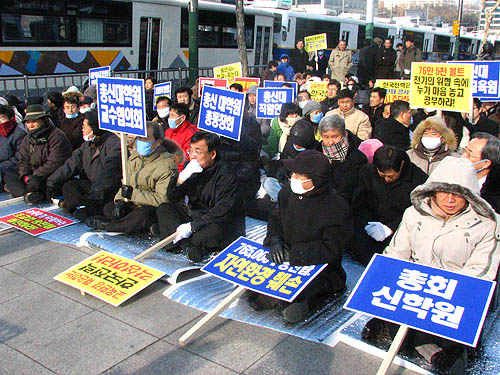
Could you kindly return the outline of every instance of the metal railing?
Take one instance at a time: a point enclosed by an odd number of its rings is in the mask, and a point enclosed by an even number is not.
[[[37,96],[45,96],[51,91],[64,91],[70,86],[75,86],[82,90],[88,85],[88,73],[76,73],[74,74],[31,76],[27,75],[19,76],[0,77],[0,96],[13,95],[20,97]],[[189,83],[189,68],[177,68],[175,69],[145,70],[123,71],[113,71],[111,75],[115,77],[132,78],[138,78],[155,77],[159,82],[172,81],[172,90]],[[202,67],[198,69],[198,77],[213,77],[213,69],[210,67]],[[266,66],[264,65],[250,66],[248,70],[249,75],[258,74],[260,75]]]

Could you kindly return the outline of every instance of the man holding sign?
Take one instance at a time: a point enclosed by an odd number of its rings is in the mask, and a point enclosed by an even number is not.
[[[283,315],[287,322],[296,323],[303,319],[310,311],[310,304],[320,296],[331,296],[342,291],[345,287],[346,275],[341,265],[342,255],[351,243],[353,232],[353,222],[349,206],[328,183],[330,164],[326,156],[315,150],[307,150],[302,152],[294,159],[283,160],[284,166],[292,172],[291,182],[283,187],[279,194],[277,208],[270,214],[264,246],[270,249],[267,257],[276,264],[289,262],[291,266],[304,266],[328,263],[327,267],[308,285],[292,303],[285,303],[262,294],[254,294],[249,297],[249,304],[258,311],[283,306]]]
[[[384,253],[391,257],[423,264],[488,280],[495,280],[500,259],[498,248],[499,229],[496,216],[490,205],[480,197],[475,169],[469,161],[460,158],[446,157],[436,168],[425,183],[414,190],[411,195],[413,205],[405,211],[402,222]],[[410,349],[414,349],[441,372],[448,373],[463,373],[454,370],[465,367],[466,358],[464,346],[435,336],[420,332],[412,332],[407,337],[404,345]],[[391,331],[396,331],[394,325],[377,319],[371,319],[363,330],[363,338],[377,340],[385,326]],[[440,315],[450,328],[453,322],[459,322],[461,314],[457,307],[449,305]],[[425,311],[432,307],[422,299],[421,303],[411,308]],[[439,290],[450,290],[443,281],[439,281]],[[420,275],[412,275],[411,279],[413,283],[418,283]]]

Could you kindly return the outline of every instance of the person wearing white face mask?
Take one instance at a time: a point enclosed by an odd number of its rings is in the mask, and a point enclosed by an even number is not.
[[[282,152],[287,139],[290,133],[290,130],[295,123],[299,118],[300,111],[297,105],[293,103],[285,103],[281,106],[280,115],[272,120],[269,135],[266,140],[266,144],[262,146],[262,150],[267,154],[270,159],[274,158],[277,154]]]
[[[250,305],[257,310],[281,308],[285,320],[290,323],[298,323],[310,313],[311,301],[317,303],[322,297],[331,296],[342,292],[345,287],[346,274],[341,265],[342,256],[351,244],[353,232],[353,222],[351,212],[347,204],[329,184],[329,172],[330,164],[326,156],[316,150],[307,150],[299,153],[295,159],[288,159],[283,161],[284,166],[292,173],[290,183],[285,185],[278,195],[278,204],[269,217],[264,247],[269,248],[267,259],[276,264],[287,262],[292,266],[303,266],[328,263],[327,267],[306,287],[292,303],[285,303],[262,294],[250,293],[248,300]]]
[[[58,205],[71,213],[80,220],[85,220],[90,216],[103,214],[102,208],[107,203],[112,201],[120,185],[120,181],[122,176],[120,140],[115,134],[99,129],[98,114],[94,109],[85,113],[81,132],[85,141],[77,150],[73,151],[72,156],[47,179],[47,195],[51,198],[57,197],[60,190],[65,198]],[[80,178],[75,178],[78,174]],[[76,209],[81,206],[86,207]]]
[[[158,115],[151,121],[157,122],[161,125],[164,130],[168,129],[169,128],[168,123],[169,114],[170,110],[170,107],[172,103],[169,97],[164,95],[156,98],[156,111]]]
[[[91,97],[85,96],[81,102],[80,101],[79,112],[82,114],[84,114],[92,109],[92,104],[94,104],[94,103]]]
[[[59,123],[59,127],[65,134],[70,141],[74,150],[78,149],[83,142],[84,141],[82,135],[81,131],[84,118],[83,114],[79,112],[80,101],[79,97],[72,95],[64,97],[63,112],[64,110],[65,117],[61,119]]]
[[[439,163],[447,156],[459,156],[455,152],[457,147],[457,143],[455,135],[451,129],[447,127],[443,119],[439,116],[431,116],[419,123],[413,134],[412,141],[412,148],[407,151],[410,161],[416,165],[428,175],[432,172]]]
[[[481,197],[487,201],[497,213],[500,213],[500,172],[499,168],[500,156],[500,140],[490,134],[482,132],[478,132],[473,134],[473,138],[469,143],[462,151],[462,157],[468,159],[473,165],[476,171]]]

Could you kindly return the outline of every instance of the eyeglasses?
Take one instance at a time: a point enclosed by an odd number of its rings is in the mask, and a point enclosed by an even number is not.
[[[204,154],[208,152],[209,151],[205,151],[198,149],[194,149],[190,148],[187,150],[187,154],[190,156],[199,156]]]
[[[477,156],[472,154],[471,150],[466,147],[463,147],[461,150],[462,154],[468,156],[470,159],[470,157],[475,158],[479,158],[482,156]]]

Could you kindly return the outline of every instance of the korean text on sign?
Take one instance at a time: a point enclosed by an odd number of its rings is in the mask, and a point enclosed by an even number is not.
[[[426,63],[419,63],[413,62],[411,70],[410,104],[412,108],[431,108],[459,112],[470,112],[472,107],[472,64],[466,64]]]
[[[135,261],[104,251],[100,252],[88,258],[74,266],[54,277],[54,279],[83,291],[112,305],[117,306],[164,275],[165,273]]]
[[[97,87],[98,108],[99,116],[99,125],[101,129],[117,132],[146,137],[146,117],[145,104],[144,81],[139,79],[103,78],[99,77]]]
[[[391,103],[397,100],[401,100],[405,101],[410,102],[410,90],[411,80],[393,80],[377,79],[374,87],[378,87],[386,89],[385,103]]]
[[[405,324],[416,329],[472,346],[476,345],[494,288],[494,282],[388,257],[377,254],[372,260],[346,304],[346,308],[367,313],[389,321]]]
[[[198,128],[224,136],[239,141],[241,130],[241,123],[243,118],[244,102],[245,94],[237,92],[209,86],[204,86],[202,93],[200,108],[200,112],[198,124]]]
[[[2,222],[31,235],[35,236],[67,226],[76,223],[76,221],[39,209],[35,208],[26,210],[0,218],[0,222]]]
[[[273,118],[278,116],[280,112],[282,104],[289,102],[293,102],[293,88],[257,88],[257,99],[256,103],[257,113],[256,118]]]
[[[243,92],[246,93],[248,90],[248,88],[254,85],[255,85],[259,86],[260,82],[260,78],[248,77],[236,77],[234,81],[234,83],[236,83],[241,84],[243,88]]]
[[[171,82],[164,82],[162,83],[156,84],[154,87],[154,92],[153,109],[156,110],[156,104],[157,98],[162,96],[166,96],[171,99]]]
[[[224,78],[225,79],[213,78],[208,78],[200,77],[198,81],[198,94],[200,98],[202,95],[202,90],[205,85],[208,86],[216,87],[226,89],[228,85],[228,80]]]
[[[243,286],[248,289],[273,297],[281,299],[289,302],[293,301],[298,294],[327,266],[325,265],[297,266],[293,267],[286,264],[277,265],[269,261],[265,256],[269,250],[265,248],[260,244],[242,237],[240,237],[215,258],[202,268],[202,271],[206,272],[230,282]]]
[[[216,67],[213,68],[215,78],[226,78],[228,81],[228,85],[229,85],[233,84],[236,77],[241,77],[242,75],[242,67],[241,62],[237,62],[239,63],[235,63]]]
[[[315,82],[311,81],[308,83],[308,87],[307,91],[311,94],[311,100],[313,100],[319,102],[323,101],[327,96],[328,90],[328,82]]]
[[[265,79],[263,88],[283,88],[290,87],[290,85],[293,89],[293,98],[296,98],[298,93],[298,84],[297,82],[289,81],[284,82],[282,81],[272,81],[266,80]]]
[[[459,63],[464,63],[473,65],[473,70],[472,93],[473,97],[476,97],[483,101],[496,101],[500,100],[500,89],[499,85],[500,75],[500,61],[463,61]],[[449,63],[455,63],[450,61]]]
[[[110,66],[105,66],[103,67],[93,68],[89,69],[89,85],[96,85],[97,83],[97,78],[100,77],[110,77],[111,73]]]
[[[327,35],[328,34],[324,33],[323,34],[319,34],[310,36],[304,38],[305,49],[307,52],[319,50],[328,48],[327,47]]]

